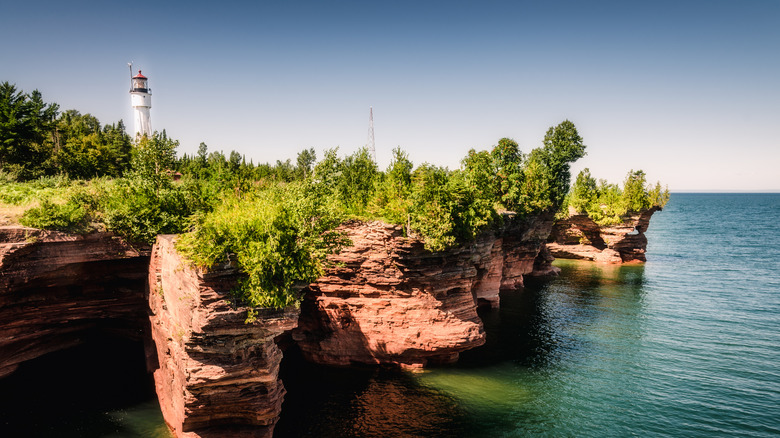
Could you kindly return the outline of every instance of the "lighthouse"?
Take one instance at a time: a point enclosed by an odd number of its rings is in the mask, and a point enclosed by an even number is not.
[[[147,85],[148,78],[144,76],[140,69],[137,75],[131,77],[131,87],[130,91],[131,97],[131,104],[134,110],[135,130],[135,138],[139,138],[144,135],[151,138],[152,132],[150,115],[151,101],[151,90]]]

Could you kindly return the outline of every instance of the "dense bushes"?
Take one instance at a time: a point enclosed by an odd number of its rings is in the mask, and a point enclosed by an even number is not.
[[[151,243],[159,233],[183,233],[177,244],[180,251],[198,265],[206,268],[230,261],[244,274],[236,291],[236,299],[251,306],[284,307],[297,304],[299,287],[317,278],[323,272],[327,255],[348,243],[334,229],[347,218],[378,219],[402,226],[408,235],[420,238],[428,249],[436,252],[471,240],[480,233],[502,224],[506,213],[521,217],[571,206],[603,224],[616,223],[625,213],[665,204],[669,191],[647,185],[644,171],[630,172],[622,188],[591,177],[587,169],[579,174],[569,196],[570,164],[585,154],[585,147],[573,124],[567,120],[547,131],[541,146],[524,155],[516,142],[503,137],[490,151],[470,150],[458,169],[452,170],[425,163],[415,168],[406,153],[395,148],[390,166],[382,172],[364,148],[343,158],[332,148],[318,162],[313,148],[299,152],[295,165],[290,160],[256,166],[237,153],[210,152],[202,143],[196,156],[176,158],[178,143],[161,132],[141,139],[131,148],[127,138],[115,132],[123,126],[101,127],[95,118],[70,111],[60,116],[58,132],[50,140],[60,145],[50,162],[63,173],[25,183],[8,183],[18,175],[0,172],[0,203],[32,205],[21,218],[23,225],[82,233],[98,228],[112,231],[133,242]],[[87,182],[70,180],[66,175],[85,178],[94,175],[123,175],[115,179],[100,178]],[[0,149],[0,166],[7,170],[12,148]]]
[[[43,199],[38,207],[32,208],[26,211],[20,220],[23,225],[36,228],[78,233],[84,232],[88,229],[89,221],[89,213],[87,208],[75,199],[70,200],[63,204],[57,204],[47,199]]]
[[[597,182],[591,175],[587,168],[579,173],[569,196],[567,206],[571,206],[576,212],[585,213],[600,225],[610,225],[622,222],[623,215],[642,211],[654,206],[663,207],[669,200],[669,190],[661,187],[660,182],[651,187],[647,182],[645,173],[640,170],[636,171],[632,170],[628,173],[622,188],[615,184],[611,184],[604,180]]]
[[[437,251],[470,241],[480,233],[501,224],[505,211],[520,217],[559,208],[569,180],[569,164],[584,154],[584,146],[572,123],[566,121],[548,131],[541,147],[525,155],[514,141],[504,138],[489,151],[470,150],[460,169],[452,170],[425,163],[415,168],[405,152],[395,149],[390,167],[380,171],[365,148],[343,158],[333,148],[318,163],[313,149],[302,151],[294,166],[289,160],[271,165],[254,165],[233,151],[228,158],[220,152],[207,153],[207,145],[201,144],[197,156],[175,159],[177,143],[161,132],[137,142],[128,155],[130,166],[123,171],[124,178],[98,179],[62,199],[47,199],[26,213],[23,221],[31,226],[81,232],[100,226],[135,242],[150,242],[160,233],[182,233],[178,249],[202,268],[231,261],[245,274],[236,293],[239,300],[252,306],[285,307],[297,302],[297,287],[321,275],[327,255],[347,242],[334,230],[345,218],[378,219],[403,226],[407,234],[422,239],[428,249]],[[182,174],[179,182],[172,179],[176,169]]]
[[[247,275],[241,280],[236,293],[241,301],[252,306],[283,308],[297,303],[297,290],[322,274],[326,256],[348,242],[334,230],[343,217],[326,196],[318,196],[322,190],[310,181],[305,181],[262,188],[243,198],[234,197],[226,198],[210,214],[199,214],[194,217],[192,231],[183,235],[177,245],[178,249],[199,266],[208,267],[221,263],[232,262]]]
[[[62,177],[51,177],[25,183],[5,183],[0,190],[0,199],[9,204],[37,201],[38,205],[26,210],[20,220],[23,225],[41,228],[80,233],[84,233],[97,229],[106,229],[137,243],[152,243],[158,234],[179,233],[187,230],[190,216],[197,211],[208,210],[214,195],[204,192],[202,186],[190,180],[175,185],[169,171],[175,159],[175,149],[178,143],[167,138],[165,134],[156,133],[151,139],[143,138],[133,151],[133,167],[124,178],[112,179],[94,179],[89,182],[67,180]],[[56,191],[46,186],[47,181],[51,185],[60,185],[64,188]],[[35,190],[35,186],[44,186],[39,190]]]
[[[239,300],[252,306],[283,307],[297,303],[297,286],[308,283],[321,275],[327,255],[347,242],[333,229],[346,218],[379,219],[403,226],[407,233],[421,238],[429,250],[437,251],[469,241],[482,232],[502,222],[502,212],[511,210],[520,216],[558,208],[563,198],[561,185],[568,182],[569,163],[584,154],[584,147],[573,125],[568,121],[548,131],[543,148],[532,151],[527,160],[513,140],[502,138],[491,151],[470,151],[461,168],[453,171],[425,163],[415,168],[404,152],[399,149],[394,150],[391,165],[384,171],[379,171],[365,148],[341,159],[335,149],[326,151],[324,158],[313,166],[313,150],[300,154],[296,171],[291,171],[289,180],[277,177],[288,172],[279,172],[250,189],[226,192],[211,212],[195,214],[191,230],[180,237],[178,249],[199,266],[207,267],[226,262],[234,263],[245,275],[236,291]]]

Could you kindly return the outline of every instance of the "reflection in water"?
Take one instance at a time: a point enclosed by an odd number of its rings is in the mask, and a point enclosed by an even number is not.
[[[611,404],[612,419],[600,418],[599,423],[608,420],[615,432],[629,430],[631,420],[620,405],[637,391],[635,373],[642,368],[638,353],[642,329],[643,266],[619,266],[565,261],[556,263],[563,271],[560,278],[552,282],[531,284],[524,290],[502,292],[500,309],[482,314],[489,340],[484,347],[463,353],[460,363],[452,368],[431,370],[416,378],[425,387],[440,390],[454,398],[472,414],[469,423],[479,423],[478,430],[498,435],[514,433],[580,435],[594,423],[594,405]]]
[[[621,266],[557,260],[563,275],[548,283],[529,284],[523,291],[501,293],[501,310],[482,313],[489,336],[486,346],[463,353],[461,363],[412,376],[382,371],[314,371],[315,379],[335,378],[334,383],[290,391],[290,401],[299,400],[282,413],[282,423],[306,423],[283,436],[430,436],[434,437],[601,436],[666,436],[683,437],[744,436],[763,437],[780,436],[780,367],[776,358],[780,337],[780,274],[772,262],[780,259],[780,233],[776,233],[779,195],[675,195],[648,232],[652,256],[646,265]],[[295,410],[295,406],[308,406],[312,411]]]
[[[735,436],[780,437],[780,362],[776,361],[780,337],[780,276],[774,262],[780,258],[780,233],[776,233],[780,195],[675,195],[648,233],[652,255],[645,266],[598,265],[590,262],[556,261],[564,273],[550,283],[531,283],[522,291],[501,293],[501,310],[482,312],[489,337],[486,346],[464,353],[460,363],[414,375],[383,369],[336,369],[304,363],[293,347],[286,352],[281,374],[289,391],[275,437],[384,437],[661,436],[688,437]],[[92,372],[99,382],[104,374],[126,376],[126,388],[106,388],[116,394],[133,394],[133,388],[144,388],[131,372],[112,367],[67,374],[77,383],[57,387],[56,368],[50,361],[24,383],[9,386],[9,379],[0,380],[0,436],[82,436],[154,436],[164,425],[159,415],[144,428],[139,417],[154,418],[148,401],[129,407],[98,410],[87,415],[79,409],[96,395],[80,386]],[[115,357],[108,344],[102,357]]]
[[[464,414],[452,398],[434,390],[422,387],[416,383],[410,374],[396,370],[379,368],[339,368],[320,366],[305,362],[295,348],[291,347],[286,353],[282,365],[281,375],[288,392],[286,396],[280,421],[275,429],[274,437],[297,437],[302,436],[325,437],[451,436],[447,431],[459,430]]]
[[[473,436],[513,436],[525,434],[560,435],[579,435],[582,431],[596,433],[606,419],[614,433],[628,431],[632,417],[620,406],[637,391],[635,373],[643,367],[637,353],[642,334],[644,267],[568,262],[556,262],[563,270],[562,276],[551,282],[530,283],[524,290],[501,292],[501,309],[481,311],[488,337],[485,346],[463,353],[458,364],[413,374],[381,369],[348,370],[314,366],[295,358],[294,351],[287,351],[282,376],[289,391],[275,436],[369,437],[398,436],[466,437]],[[613,417],[592,422],[596,409],[602,410],[606,402]]]

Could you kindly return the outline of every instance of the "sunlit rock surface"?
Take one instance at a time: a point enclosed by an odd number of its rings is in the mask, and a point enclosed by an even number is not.
[[[331,265],[325,274],[306,289],[298,327],[292,334],[307,359],[319,363],[344,366],[352,364],[391,364],[413,368],[421,367],[429,363],[448,363],[456,361],[460,352],[485,343],[485,332],[476,311],[478,305],[497,307],[499,302],[499,290],[523,287],[523,276],[534,271],[534,261],[552,226],[551,218],[545,216],[526,221],[507,219],[507,225],[500,230],[483,234],[472,243],[449,250],[435,253],[426,250],[418,239],[404,238],[403,228],[376,221],[370,222],[353,221],[340,227],[354,244],[329,258]]]
[[[229,293],[237,278],[235,270],[228,267],[216,268],[207,273],[193,268],[181,258],[174,248],[174,236],[159,236],[153,249],[149,272],[149,303],[151,310],[152,335],[157,349],[159,367],[154,374],[158,396],[165,420],[177,437],[246,436],[271,436],[279,415],[285,391],[278,374],[282,354],[273,339],[294,327],[298,318],[298,310],[260,312],[255,323],[245,323],[248,310],[231,305]]]

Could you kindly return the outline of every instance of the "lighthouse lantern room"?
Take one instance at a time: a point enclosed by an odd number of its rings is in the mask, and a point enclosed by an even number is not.
[[[139,138],[145,135],[150,138],[152,134],[150,115],[151,101],[151,89],[149,89],[147,84],[148,78],[144,76],[140,69],[137,75],[131,77],[131,87],[130,91],[131,97],[131,104],[134,110],[134,116],[135,138]]]

